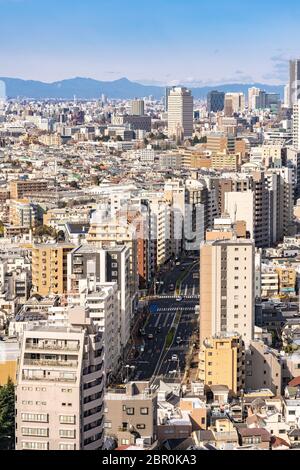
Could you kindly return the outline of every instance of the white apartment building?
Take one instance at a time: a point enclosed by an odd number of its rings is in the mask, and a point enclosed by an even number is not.
[[[101,450],[103,443],[103,417],[104,409],[103,404],[105,379],[104,374],[104,353],[102,336],[84,308],[76,307],[69,310],[69,318],[67,323],[57,323],[29,328],[23,333],[16,390],[16,450]]]
[[[106,374],[115,373],[118,369],[118,363],[120,359],[121,351],[120,300],[119,300],[118,287],[116,283],[100,283],[89,278],[79,280],[79,294],[69,294],[68,299],[69,305],[79,306],[88,308],[90,317],[99,330],[102,334],[105,351],[104,358],[105,368]]]

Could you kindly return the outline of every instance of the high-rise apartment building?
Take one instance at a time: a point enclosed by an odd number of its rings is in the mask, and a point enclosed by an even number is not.
[[[61,295],[67,292],[67,254],[74,249],[74,245],[62,243],[57,243],[55,244],[42,244],[34,245],[32,249],[32,284],[34,293],[44,296],[51,294]]]
[[[145,114],[145,112],[144,101],[140,99],[136,99],[131,101],[131,115],[138,116],[144,116]]]
[[[224,92],[220,92],[216,90],[212,90],[214,91],[209,92],[207,96],[207,109],[208,113],[223,111],[224,110],[225,98],[225,94]]]
[[[120,305],[120,338],[121,350],[127,345],[130,337],[130,328],[132,312],[132,306],[129,281],[130,279],[130,252],[129,248],[123,245],[114,247],[98,248],[92,245],[82,245],[68,254],[68,292],[71,294],[80,294],[80,281],[85,280],[89,281],[90,286],[107,283],[116,283]]]
[[[188,89],[180,87],[174,87],[170,92],[168,99],[168,135],[172,138],[178,136],[179,134],[184,138],[188,137],[192,137],[193,133],[193,97],[191,93]]]
[[[290,63],[290,80],[289,84],[290,96],[290,105],[291,107],[297,104],[299,99],[300,99],[300,59],[295,59],[297,60],[291,60]]]
[[[65,323],[31,327],[24,332],[22,340],[16,391],[16,450],[101,450],[103,445],[103,437],[104,387],[105,383],[102,336],[89,317],[88,311],[83,308],[77,307],[69,310],[67,319]]]
[[[137,230],[135,225],[130,223],[127,218],[127,215],[115,216],[111,216],[106,207],[105,207],[95,212],[92,217],[90,223],[90,228],[87,240],[88,243],[99,248],[108,247],[115,247],[119,245],[124,245],[128,247],[130,251],[130,276],[129,280],[130,294],[132,299],[136,298],[138,290],[138,279],[137,238]]]
[[[200,348],[206,339],[219,334],[229,332],[239,333],[245,343],[249,343],[253,338],[254,330],[255,289],[254,280],[255,267],[254,262],[254,255],[255,249],[253,241],[241,239],[234,240],[219,240],[201,245],[200,254]]]

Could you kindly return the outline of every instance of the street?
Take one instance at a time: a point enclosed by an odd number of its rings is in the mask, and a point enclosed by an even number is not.
[[[199,304],[199,263],[193,258],[185,258],[180,265],[176,266],[163,277],[164,283],[160,288],[157,297],[149,302],[150,317],[143,330],[144,347],[138,359],[132,360],[130,365],[135,367],[131,375],[130,380],[154,380],[159,377],[164,378],[178,378],[184,372],[186,356],[191,346],[192,335],[198,331],[198,317],[195,313],[195,306]],[[174,292],[173,288],[179,280],[182,280],[180,291]]]

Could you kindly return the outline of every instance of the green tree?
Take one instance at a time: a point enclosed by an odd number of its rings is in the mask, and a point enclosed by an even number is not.
[[[9,378],[7,385],[0,387],[0,450],[10,450],[14,449],[15,435],[15,389],[13,381]]]
[[[55,229],[51,227],[45,225],[41,225],[35,229],[34,235],[42,237],[43,236],[49,236],[54,238],[57,237],[57,233]]]
[[[0,221],[0,237],[3,237],[4,235],[4,225],[2,221]]]

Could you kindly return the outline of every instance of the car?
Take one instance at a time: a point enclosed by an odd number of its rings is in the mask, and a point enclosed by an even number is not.
[[[176,262],[176,266],[180,266],[182,264],[180,262]]]
[[[171,360],[174,361],[178,361],[178,356],[177,355],[173,355]]]
[[[159,332],[161,332],[161,327],[158,327],[157,330]]]
[[[144,329],[141,329],[140,332],[142,336],[146,336],[144,335],[146,334]]]
[[[182,302],[183,301],[183,297],[181,296],[180,296],[176,298],[176,302]]]
[[[182,341],[181,337],[177,337],[176,340],[177,344],[180,344]]]
[[[149,334],[148,337],[149,340],[153,340],[154,339],[154,335],[153,334]]]

